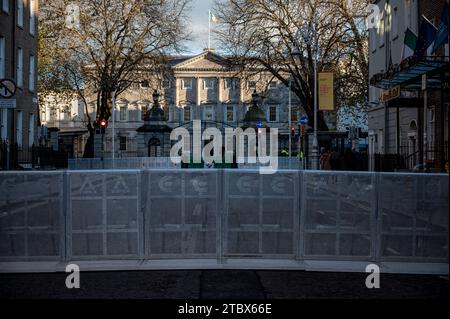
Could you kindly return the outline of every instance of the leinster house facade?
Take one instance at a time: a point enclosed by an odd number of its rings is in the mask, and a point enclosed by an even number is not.
[[[116,99],[114,126],[115,136],[113,140],[111,118],[103,142],[104,147],[101,156],[111,157],[113,148],[111,142],[115,141],[114,149],[116,157],[157,157],[168,156],[170,148],[174,142],[170,141],[170,133],[174,128],[181,127],[192,128],[193,120],[201,120],[203,126],[212,126],[223,130],[227,127],[237,128],[243,126],[246,113],[257,98],[258,107],[265,113],[265,126],[278,129],[280,150],[287,150],[290,134],[294,135],[291,143],[293,153],[298,149],[298,120],[303,113],[297,96],[289,94],[289,88],[267,73],[255,72],[255,75],[244,75],[230,69],[228,60],[211,50],[206,50],[197,56],[171,58],[169,62],[169,74],[164,76],[164,80],[151,80],[134,84]],[[41,108],[42,138],[46,144],[65,149],[73,157],[81,157],[87,137],[85,109],[89,110],[91,118],[95,119],[95,99],[89,100],[87,107],[76,97],[71,101],[58,101],[58,98],[49,96],[46,103]],[[291,127],[289,127],[289,109],[291,109]],[[96,148],[96,157],[100,156],[100,148]]]

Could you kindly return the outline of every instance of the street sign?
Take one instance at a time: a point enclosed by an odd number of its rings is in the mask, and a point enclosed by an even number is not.
[[[16,99],[0,99],[0,109],[11,109],[16,108]]]
[[[309,121],[308,117],[306,116],[302,116],[300,120],[300,124],[303,125],[307,125]]]
[[[259,120],[256,124],[257,129],[258,128],[262,128],[263,127],[263,123],[260,121]]]
[[[0,82],[0,97],[7,98],[12,98],[16,92],[16,85],[14,82],[14,81],[7,79],[1,79]]]
[[[401,93],[401,89],[400,86],[396,86],[383,92],[381,99],[382,102],[387,102],[397,98],[400,97]]]

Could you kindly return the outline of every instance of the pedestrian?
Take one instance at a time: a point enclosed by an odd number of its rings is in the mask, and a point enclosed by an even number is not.
[[[331,170],[338,170],[340,169],[340,165],[341,159],[340,155],[338,152],[336,147],[334,147],[331,153],[330,158],[330,162]]]
[[[353,152],[350,148],[347,148],[344,153],[343,160],[344,158],[344,169],[350,171],[352,171],[356,169],[356,165],[355,156]]]
[[[323,170],[331,170],[331,165],[330,161],[331,153],[330,151],[324,148],[322,148],[322,150],[320,158],[320,169]]]

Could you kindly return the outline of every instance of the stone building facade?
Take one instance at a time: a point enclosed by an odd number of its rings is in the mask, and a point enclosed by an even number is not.
[[[155,89],[158,90],[160,107],[164,112],[164,124],[171,129],[182,126],[191,129],[193,120],[201,120],[204,125],[217,127],[221,129],[228,127],[241,127],[246,113],[252,102],[252,93],[256,90],[260,97],[259,105],[265,112],[268,126],[279,129],[279,149],[287,149],[291,131],[288,124],[289,108],[289,88],[266,73],[246,77],[229,67],[229,61],[212,50],[206,50],[202,53],[192,57],[179,57],[170,59],[167,73],[159,80],[155,78],[145,82],[132,84],[130,88],[119,96],[116,101],[115,118],[115,149],[116,157],[134,157],[167,155],[165,150],[172,144],[165,134],[158,142],[156,136],[152,141],[153,145],[149,145],[150,140],[144,142],[138,131],[145,123],[146,115],[154,105],[152,95]],[[82,157],[82,148],[78,146],[86,143],[87,135],[85,129],[86,117],[82,100],[75,99],[66,105],[64,113],[60,108],[52,108],[51,103],[47,103],[41,110],[42,123],[50,127],[59,121],[49,120],[63,117],[71,122],[70,127],[59,122],[60,133],[65,136],[63,143],[71,150],[74,157]],[[299,133],[298,120],[303,113],[298,98],[292,93],[291,98],[291,117],[292,125]],[[104,139],[105,146],[103,155],[109,158],[112,154],[112,126],[109,122]],[[95,99],[88,100],[87,108],[92,118],[95,119]],[[296,150],[298,146],[297,136],[292,139],[292,151]],[[71,140],[77,147],[70,147]],[[162,148],[157,152],[157,144]]]

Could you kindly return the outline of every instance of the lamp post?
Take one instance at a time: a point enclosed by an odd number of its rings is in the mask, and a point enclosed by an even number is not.
[[[112,94],[112,164],[113,170],[115,167],[115,119],[116,103],[116,99],[117,87],[115,87]]]
[[[289,111],[288,118],[288,122],[289,130],[288,128],[289,137],[289,141],[288,145],[289,149],[289,166],[291,162],[292,150],[292,131],[291,133],[292,127],[292,105],[291,92],[292,82],[290,78],[289,80],[289,107],[288,113]]]
[[[319,167],[319,156],[318,133],[318,117],[317,119],[318,112],[317,77],[317,63],[319,52],[318,41],[317,26],[316,19],[314,16],[314,20],[306,25],[306,23],[299,31],[305,43],[313,46],[313,57],[314,87],[314,128],[312,148],[311,156],[312,160],[312,169],[317,170]],[[296,43],[292,51],[292,57],[300,59],[301,57],[301,53],[299,48]]]

